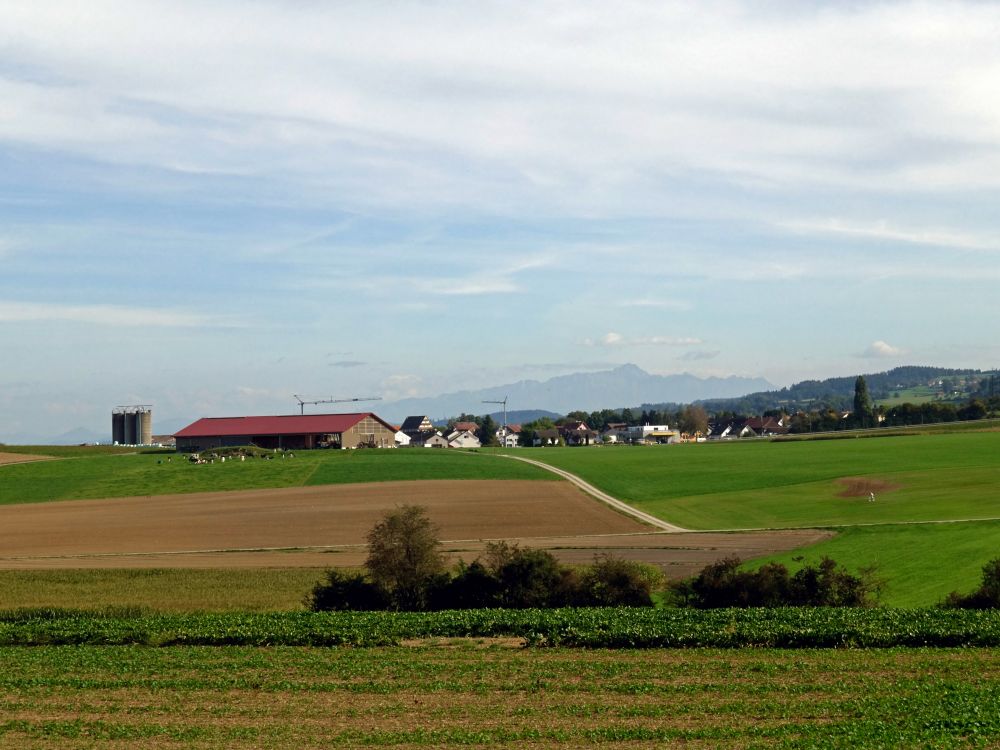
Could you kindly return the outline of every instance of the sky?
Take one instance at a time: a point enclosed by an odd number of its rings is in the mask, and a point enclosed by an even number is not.
[[[120,404],[153,404],[154,420],[298,411],[296,399],[420,396],[635,363],[651,373],[762,376],[778,385],[915,364],[989,369],[1000,365],[1000,310],[995,291],[1000,273],[1000,5],[984,2],[528,2],[249,0],[0,0],[0,440],[79,428],[110,432],[110,409]]]

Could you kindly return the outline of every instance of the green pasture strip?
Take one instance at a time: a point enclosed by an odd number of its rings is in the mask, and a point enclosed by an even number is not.
[[[608,648],[777,647],[786,648],[849,647],[1000,646],[1000,611],[953,611],[939,610],[790,608],[780,609],[722,610],[596,608],[543,610],[477,610],[423,613],[361,612],[314,613],[306,612],[242,614],[141,615],[55,610],[12,610],[0,612],[0,645],[51,645],[72,644],[113,645],[380,646],[397,644],[404,639],[435,637],[518,637],[533,645]]]
[[[454,479],[467,480],[491,480],[508,479],[531,480],[559,480],[552,473],[524,463],[513,469],[505,464],[518,462],[497,461],[494,456],[472,452],[440,449],[406,448],[386,451],[372,450],[335,452],[332,458],[319,463],[314,473],[306,483],[310,485],[383,481]]]
[[[779,442],[845,440],[864,438],[873,438],[946,434],[968,432],[994,432],[1000,429],[1000,419],[990,419],[933,423],[921,425],[911,425],[847,430],[817,433],[798,433],[764,439],[759,442]]]
[[[499,461],[491,456],[463,455],[456,451],[400,449],[396,450],[313,451],[296,452],[294,458],[231,460],[209,464],[193,464],[174,454],[99,455],[76,460],[31,462],[0,467],[0,504],[45,502],[57,500],[159,495],[164,494],[265,489],[330,484],[437,479],[555,479],[551,473],[519,462]]]
[[[898,396],[892,395],[886,398],[876,400],[877,404],[887,408],[906,403],[919,404],[927,403],[938,399],[941,390],[928,386],[916,386],[911,388],[898,390]]]
[[[140,747],[228,748],[393,747],[656,747],[676,745],[719,748],[771,747],[794,748],[917,747],[949,748],[995,746],[1000,740],[1000,652],[994,649],[736,650],[719,649],[586,651],[556,648],[539,651],[466,643],[444,647],[348,649],[222,647],[120,648],[86,646],[0,649],[0,746],[41,748]]]
[[[62,446],[30,445],[0,445],[0,453],[4,453],[51,456],[56,457],[89,457],[105,455],[120,455],[140,453],[173,453],[168,449],[106,445]]]
[[[780,562],[793,570],[805,564],[817,563],[822,556],[828,556],[852,571],[874,565],[886,585],[881,600],[883,604],[894,607],[914,607],[931,606],[939,602],[951,591],[970,592],[980,584],[983,564],[1000,555],[1000,522],[980,522],[856,527],[841,529],[836,537],[803,549],[795,550],[754,561],[751,565],[756,568],[767,562]]]
[[[614,446],[531,450],[529,456],[574,473],[614,496],[673,523],[696,529],[727,529],[1000,517],[1000,499],[994,489],[1000,485],[1000,431],[875,439],[790,442],[753,441],[640,447]],[[836,480],[847,477],[867,477],[901,485],[891,492],[878,492],[877,503],[867,503],[864,498],[841,498],[836,495],[844,489]]]
[[[0,570],[0,609],[62,607],[76,609],[97,609],[109,607],[133,608],[149,612],[169,613],[190,612],[271,612],[301,609],[304,596],[323,576],[323,570],[316,568],[280,568],[238,569],[126,569]],[[331,554],[331,566],[337,556]]]

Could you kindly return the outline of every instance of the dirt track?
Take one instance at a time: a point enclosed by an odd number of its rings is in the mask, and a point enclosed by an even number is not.
[[[0,452],[0,465],[19,463],[44,460],[53,460],[54,457],[42,455],[12,453]]]
[[[651,533],[649,528],[593,500],[567,482],[471,481],[385,482],[381,483],[96,500],[81,500],[0,507],[0,569],[70,568],[245,567],[353,566],[363,563],[365,534],[385,511],[403,503],[425,505],[440,528],[446,550],[471,561],[489,540],[504,539],[530,546],[550,548],[566,562],[589,562],[598,550],[614,548],[620,556],[654,562],[679,575],[695,571],[710,561],[733,553],[745,558],[797,547],[826,537],[824,532],[800,531],[741,534],[683,534]]]

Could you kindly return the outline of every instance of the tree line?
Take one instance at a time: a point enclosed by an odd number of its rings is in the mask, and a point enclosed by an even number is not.
[[[488,544],[483,555],[467,565],[463,560],[449,570],[438,538],[437,529],[422,506],[404,505],[385,515],[368,533],[368,551],[364,573],[330,569],[304,600],[312,611],[361,610],[429,611],[450,609],[592,607],[653,607],[655,594],[669,606],[701,608],[803,606],[869,606],[875,603],[881,586],[872,569],[854,575],[827,558],[792,573],[782,564],[769,563],[756,570],[743,570],[739,558],[729,558],[706,566],[698,576],[685,580],[666,583],[661,571],[654,566],[601,554],[589,565],[572,567],[560,564],[550,552],[499,542]]]

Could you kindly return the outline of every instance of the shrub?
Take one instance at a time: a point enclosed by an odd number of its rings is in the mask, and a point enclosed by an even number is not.
[[[805,566],[790,577],[786,566],[776,563],[768,563],[755,571],[740,570],[741,562],[739,558],[732,557],[708,565],[696,577],[671,585],[671,592],[676,604],[704,609],[734,607],[829,606],[835,607],[871,606],[880,586],[872,570],[867,570],[856,576],[839,567],[832,559],[824,557],[817,566]]]
[[[552,554],[544,550],[530,549],[522,549],[515,546],[506,561],[502,563],[495,573],[500,585],[500,605],[509,608],[538,608],[559,606],[563,604],[566,597],[566,581],[568,577]]]
[[[942,603],[945,608],[976,609],[988,609],[1000,607],[1000,557],[990,561],[983,566],[981,585],[977,590],[967,595],[963,595],[956,592],[951,592]]]
[[[500,603],[500,584],[494,574],[477,559],[471,565],[459,564],[456,574],[441,585],[434,587],[429,595],[430,609],[438,610],[445,609],[476,609],[497,607]]]
[[[312,611],[351,610],[384,610],[389,607],[390,598],[382,588],[366,580],[363,574],[352,574],[330,569],[326,574],[326,580],[316,584],[305,600],[306,606]]]
[[[624,606],[647,607],[653,605],[652,591],[662,583],[662,575],[657,568],[637,562],[617,558],[610,554],[603,554],[595,557],[594,563],[585,570],[581,576],[577,602],[578,606]]]

